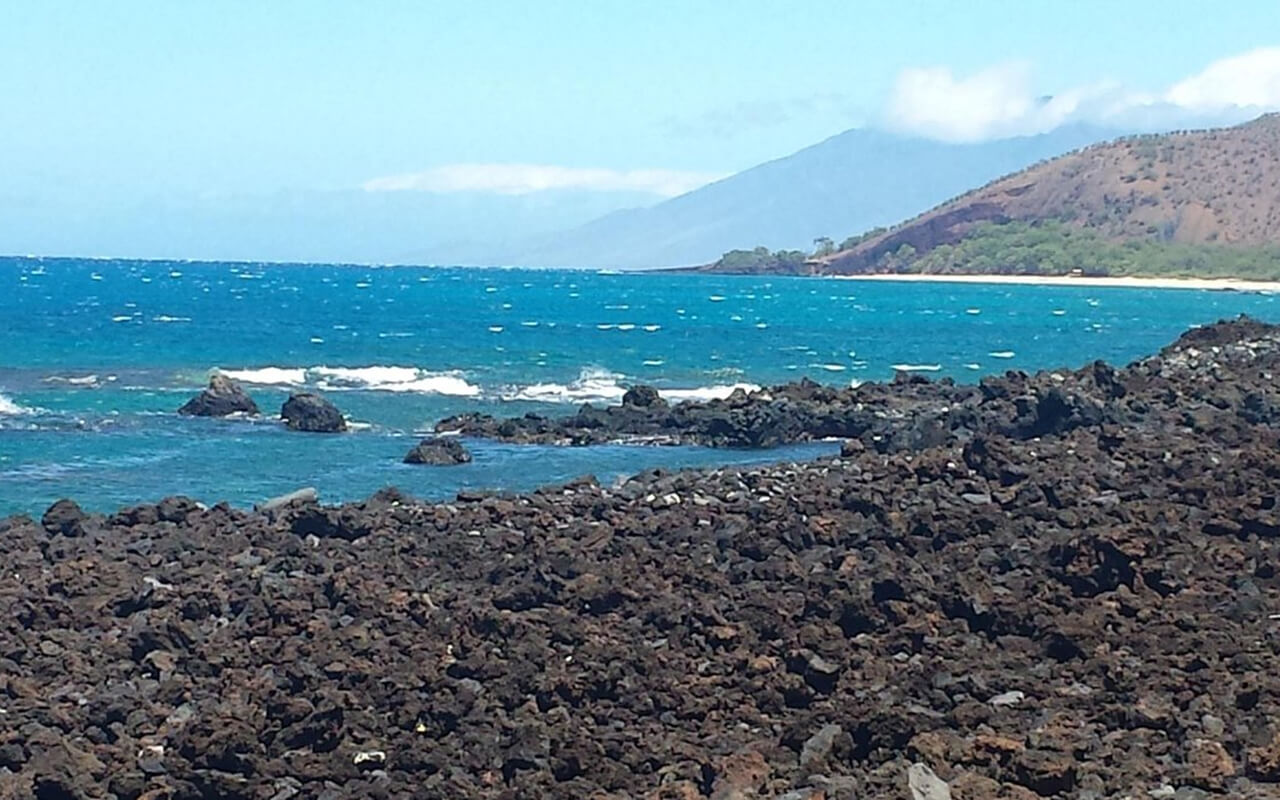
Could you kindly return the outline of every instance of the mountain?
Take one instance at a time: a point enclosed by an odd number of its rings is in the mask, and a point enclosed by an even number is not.
[[[951,144],[866,129],[850,130],[778,160],[768,162],[651,207],[617,211],[573,229],[525,239],[513,247],[436,248],[425,254],[445,263],[505,264],[626,268],[673,266],[705,263],[734,247],[765,245],[772,248],[810,248],[817,237],[841,237],[899,221],[998,176],[1116,134],[1088,126],[1067,126],[1047,134],[973,144]]]
[[[930,263],[945,266],[959,252],[976,253],[975,237],[999,241],[1006,252],[1046,238],[1027,229],[1033,224],[1069,245],[1087,244],[1104,260],[1120,258],[1113,245],[1124,242],[1151,256],[1156,245],[1169,245],[1164,250],[1197,256],[1184,264],[1193,268],[1212,245],[1271,250],[1280,243],[1280,115],[1272,114],[1229,128],[1130,137],[1092,146],[1016,172],[945,203],[887,231],[867,237],[852,246],[809,262],[822,272],[847,273],[922,270],[919,261],[925,254],[944,252]],[[996,268],[1015,266],[996,259]]]

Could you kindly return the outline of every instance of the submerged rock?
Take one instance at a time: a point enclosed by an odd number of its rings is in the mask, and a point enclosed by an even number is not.
[[[294,392],[284,403],[281,410],[281,416],[290,430],[309,432],[341,432],[347,430],[346,420],[334,404],[319,395],[308,392]]]
[[[423,439],[406,454],[403,461],[408,464],[433,465],[455,465],[470,462],[472,458],[470,453],[456,438],[448,437],[429,437]]]
[[[216,373],[210,377],[209,386],[177,410],[179,414],[190,416],[222,417],[237,413],[253,415],[260,414],[256,402],[237,384],[222,374]]]

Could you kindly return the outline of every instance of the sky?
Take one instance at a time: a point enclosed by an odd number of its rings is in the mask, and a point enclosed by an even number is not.
[[[1232,0],[1229,13],[1211,12],[1203,0],[1027,2],[933,0],[668,2],[530,0],[506,2],[330,2],[7,0],[0,6],[0,191],[11,205],[38,203],[47,217],[93,215],[104,200],[194,203],[212,197],[334,191],[521,194],[558,189],[670,196],[857,126],[877,127],[948,140],[972,140],[1040,131],[1074,120],[1172,113],[1171,120],[1280,107],[1280,23],[1273,0]]]

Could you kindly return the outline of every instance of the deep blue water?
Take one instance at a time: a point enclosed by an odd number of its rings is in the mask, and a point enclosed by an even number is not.
[[[1245,312],[1270,320],[1280,319],[1278,299],[1268,295],[1184,290],[881,283],[818,279],[465,269],[0,258],[0,514],[40,510],[64,495],[100,511],[176,493],[244,505],[309,484],[330,502],[360,497],[388,484],[425,497],[448,497],[460,488],[526,489],[592,472],[605,481],[648,468],[809,457],[832,448],[819,444],[761,453],[637,447],[565,448],[517,447],[473,441],[474,464],[449,468],[408,467],[398,462],[411,443],[443,416],[471,409],[507,415],[532,411],[567,413],[581,402],[616,400],[632,382],[654,383],[674,399],[728,392],[735,384],[767,384],[807,377],[832,384],[888,379],[901,366],[967,380],[1007,369],[1076,366],[1099,357],[1119,364],[1155,351],[1190,326]],[[218,367],[242,381],[270,417],[294,385],[320,388],[361,426],[341,437],[292,434],[269,421],[183,419],[173,413]]]

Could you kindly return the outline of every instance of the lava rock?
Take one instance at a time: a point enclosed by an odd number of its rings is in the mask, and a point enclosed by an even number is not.
[[[647,408],[666,405],[656,388],[646,385],[638,385],[628,389],[624,394],[622,400],[622,405],[639,408]]]
[[[61,499],[54,503],[43,515],[41,519],[42,526],[49,534],[60,534],[68,536],[83,536],[83,522],[88,516],[77,503],[69,499]]]
[[[178,414],[190,416],[223,417],[236,413],[259,415],[258,406],[246,392],[237,384],[221,374],[215,373],[210,378],[208,387],[192,398],[178,410]]]
[[[346,420],[336,406],[326,399],[316,394],[307,392],[294,392],[284,403],[281,410],[281,416],[290,430],[327,433],[347,431]]]
[[[470,462],[472,458],[470,453],[456,438],[448,437],[429,437],[423,439],[406,454],[403,461],[408,464],[435,465],[456,465]]]

